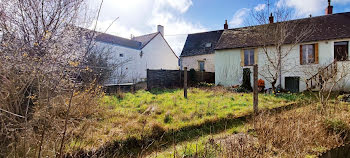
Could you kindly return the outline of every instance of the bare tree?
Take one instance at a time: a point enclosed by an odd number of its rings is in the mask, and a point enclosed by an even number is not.
[[[349,81],[350,71],[349,73],[350,64],[349,64],[345,62],[338,62],[335,60],[326,65],[324,64],[317,65],[308,67],[308,68],[303,69],[303,72],[307,78],[305,78],[306,83],[309,91],[317,91],[317,93],[313,93],[319,102],[322,106],[322,110],[327,110],[327,106],[331,97],[332,92],[337,91],[344,91]]]
[[[82,30],[78,30],[74,27],[80,25],[85,18],[81,16],[86,14],[84,0],[25,0],[1,0],[0,5],[0,28],[1,32],[0,45],[0,96],[0,157],[28,157],[55,156],[59,157],[63,156],[65,146],[72,141],[72,134],[69,130],[79,123],[76,119],[89,118],[97,109],[96,97],[100,94],[90,92],[88,87],[82,87],[76,79],[89,68],[88,57],[92,56],[91,50],[92,38],[87,38]],[[106,57],[96,55],[96,59],[100,60],[97,65],[102,63],[102,67],[106,67],[101,59]],[[87,89],[82,92],[77,88]]]
[[[275,92],[277,82],[280,81],[281,83],[281,78],[282,74],[287,72],[294,68],[289,65],[295,65],[296,60],[292,60],[289,56],[295,47],[309,37],[313,31],[313,25],[309,23],[304,20],[291,20],[293,15],[294,15],[293,11],[284,7],[278,7],[274,9],[274,13],[269,13],[265,11],[252,11],[251,16],[253,21],[251,24],[257,25],[250,30],[250,34],[252,34],[257,45],[258,45],[262,48],[261,51],[266,59],[265,63],[259,67],[260,69],[259,74],[265,78],[272,86],[272,88]]]

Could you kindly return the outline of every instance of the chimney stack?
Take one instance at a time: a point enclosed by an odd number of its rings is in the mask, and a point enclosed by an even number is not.
[[[157,26],[157,31],[161,33],[162,36],[164,36],[164,26],[160,25]]]
[[[331,0],[328,0],[328,7],[326,9],[326,15],[328,15],[333,14],[333,6],[331,6]]]
[[[227,20],[225,20],[224,29],[228,29],[228,25]]]
[[[274,17],[271,12],[269,19],[269,23],[271,24],[274,23]]]

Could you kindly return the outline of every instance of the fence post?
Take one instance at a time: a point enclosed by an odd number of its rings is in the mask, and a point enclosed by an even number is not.
[[[150,89],[149,85],[150,87],[149,80],[149,69],[147,69],[146,78],[146,82],[147,86],[146,84],[147,90],[151,90]]]
[[[257,114],[258,114],[258,65],[256,64],[254,65],[253,80],[254,80],[253,83],[254,81],[253,94],[253,103],[254,113]]]
[[[184,96],[187,100],[187,67],[184,67]]]

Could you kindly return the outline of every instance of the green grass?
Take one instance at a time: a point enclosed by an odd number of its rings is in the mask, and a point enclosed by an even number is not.
[[[189,89],[188,99],[184,99],[182,90],[159,92],[154,93],[145,91],[139,91],[134,94],[130,93],[126,93],[123,99],[119,99],[114,96],[105,96],[103,99],[104,104],[108,106],[113,107],[116,112],[126,114],[130,113],[137,114],[140,116],[145,116],[149,120],[157,122],[167,129],[175,129],[194,124],[199,124],[209,119],[224,118],[228,116],[240,116],[252,112],[252,94],[244,94],[221,92],[209,91],[197,89]],[[272,108],[284,105],[289,101],[295,100],[295,98],[283,96],[279,97],[276,97],[272,95],[259,95],[260,108]],[[293,96],[292,94],[287,96]]]
[[[191,88],[188,92],[188,99],[183,98],[183,90],[179,89],[175,90],[155,90],[150,92],[146,91],[138,91],[135,93],[127,93],[115,96],[104,96],[101,100],[101,105],[106,109],[98,120],[88,125],[84,124],[80,126],[87,126],[92,127],[85,132],[90,134],[76,140],[71,144],[80,144],[79,148],[88,149],[86,150],[96,149],[107,142],[118,141],[125,141],[132,137],[139,140],[152,135],[160,135],[167,132],[166,139],[170,139],[171,135],[171,131],[175,131],[177,141],[187,141],[199,136],[211,133],[219,132],[227,128],[234,128],[237,124],[237,122],[229,120],[237,117],[252,113],[253,109],[253,96],[249,93],[233,93],[223,89],[205,89]],[[263,94],[259,94],[259,109],[270,109],[286,105],[296,101],[300,98],[300,95],[294,94],[286,94],[278,96]]]

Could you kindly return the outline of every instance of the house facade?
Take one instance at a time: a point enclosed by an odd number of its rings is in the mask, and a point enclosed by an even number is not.
[[[309,89],[314,89],[317,85],[313,86],[319,78],[314,78],[320,73],[324,73],[330,67],[335,67],[336,72],[333,75],[339,78],[339,83],[333,90],[349,91],[350,85],[350,79],[348,73],[350,73],[349,49],[350,35],[350,13],[330,14],[328,15],[296,20],[292,21],[298,24],[297,28],[301,28],[306,25],[313,25],[312,30],[304,39],[297,43],[294,43],[287,39],[280,48],[283,52],[289,52],[281,62],[280,76],[277,81],[276,87],[280,83],[283,88],[293,92],[300,92]],[[263,26],[255,26],[250,27],[224,30],[215,51],[215,80],[217,85],[232,86],[241,85],[242,81],[244,68],[250,68],[252,73],[252,65],[257,64],[259,67],[259,79],[265,80],[266,88],[271,88],[272,86],[268,81],[272,79],[268,77],[271,69],[271,65],[267,56],[266,52],[273,52],[274,44],[262,46],[251,32]],[[298,35],[302,29],[295,29],[294,35]],[[266,25],[275,26],[281,25],[280,23],[272,23]],[[251,75],[251,83],[253,83],[252,79]],[[271,57],[273,54],[269,54]]]
[[[186,67],[190,70],[191,69],[198,71],[215,72],[215,67],[214,58],[215,48],[223,31],[224,30],[216,30],[218,31],[213,31],[193,34],[189,34],[186,40],[184,47],[180,56],[180,66],[182,70],[185,66]]]
[[[95,39],[96,43],[96,46],[102,49],[110,51],[110,55],[109,60],[111,62],[124,63],[113,71],[111,78],[104,84],[108,85],[112,85],[145,81],[147,77],[147,69],[159,69],[176,70],[179,68],[178,63],[178,58],[172,49],[167,42],[164,37],[164,30],[163,26],[158,25],[158,32],[137,37],[133,37],[130,39],[123,38],[116,36],[103,33],[98,33]]]

